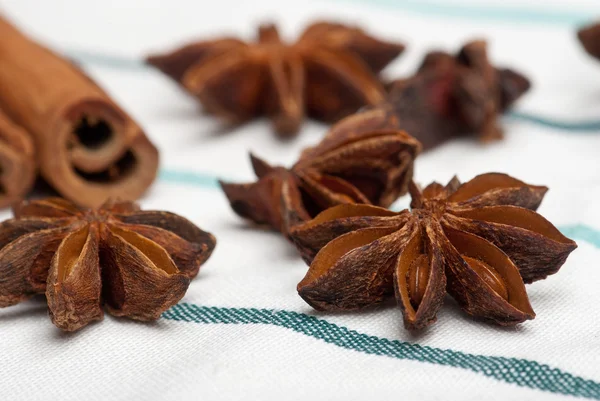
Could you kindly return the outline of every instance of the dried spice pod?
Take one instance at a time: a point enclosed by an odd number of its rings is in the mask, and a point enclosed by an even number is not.
[[[0,106],[16,124],[20,125],[32,135],[35,143],[40,172],[44,179],[63,196],[79,204],[87,206],[98,206],[110,197],[131,200],[137,199],[149,186],[155,178],[158,166],[158,153],[137,124],[126,114],[89,78],[71,64],[23,35],[6,21],[0,17],[0,100]]]
[[[215,238],[181,216],[162,211],[143,211],[133,202],[108,202],[98,209],[81,208],[61,198],[48,198],[21,203],[14,208],[15,218],[0,223],[0,307],[14,305],[35,294],[46,293],[51,320],[58,327],[66,331],[78,330],[93,321],[103,319],[103,304],[112,315],[143,321],[157,320],[164,311],[178,302],[184,295],[192,278],[196,276],[200,267],[210,256],[216,244]]]
[[[5,114],[0,109],[0,207],[5,207],[23,199],[33,185],[36,175],[36,164],[34,160],[35,153],[33,142],[29,134],[22,128],[18,126]]]
[[[182,85],[186,90],[198,98],[206,110],[232,123],[241,123],[263,114],[272,119],[275,130],[280,137],[296,134],[305,115],[325,121],[334,121],[356,111],[364,105],[376,105],[385,99],[385,92],[376,75],[404,50],[404,45],[377,40],[358,28],[329,22],[318,22],[309,26],[295,44],[282,41],[275,26],[268,24],[258,27],[258,40],[251,44],[232,38],[223,38],[190,44],[165,55],[155,55],[147,58],[148,62]]]
[[[432,148],[454,137],[477,134],[482,141],[502,139],[502,130],[497,121],[498,116],[509,107],[530,88],[530,82],[522,75],[512,70],[495,68],[491,65],[487,56],[486,42],[479,40],[466,43],[455,56],[439,52],[433,52],[427,55],[415,76],[392,85],[389,96],[389,101],[397,114],[400,125],[423,143],[424,149]]]
[[[403,312],[405,327],[410,330],[421,329],[434,322],[447,291],[468,314],[502,325],[513,325],[535,317],[523,283],[541,279],[558,271],[577,244],[564,236],[549,222],[535,211],[548,188],[529,185],[504,174],[490,173],[481,175],[462,185],[455,178],[446,186],[434,183],[422,190],[411,183],[412,210],[398,213],[370,205],[339,205],[325,211],[312,220],[291,228],[290,235],[310,267],[305,277],[298,285],[298,292],[307,303],[319,310],[349,310],[360,309],[381,302],[394,293]]]
[[[310,219],[322,211],[334,205],[350,203],[372,204],[387,207],[407,191],[412,174],[414,159],[420,150],[419,142],[404,132],[395,130],[361,130],[356,128],[361,124],[352,122],[353,129],[346,129],[344,125],[339,125],[332,129],[318,145],[304,150],[299,160],[289,169],[274,167],[252,155],[252,166],[259,180],[253,183],[237,184],[220,182],[234,212],[259,224],[265,224],[285,234],[291,226]],[[363,118],[360,114],[353,121]]]
[[[578,38],[581,43],[588,54],[600,60],[600,23],[596,23],[589,26],[582,28],[578,31]]]
[[[427,54],[417,72],[411,77],[398,80],[388,84],[388,97],[386,102],[376,107],[389,117],[384,121],[388,123],[387,128],[401,129],[408,132],[422,143],[424,150],[429,150],[453,138],[475,134],[483,141],[488,141],[502,138],[502,130],[497,121],[498,116],[505,111],[530,88],[530,82],[525,76],[511,69],[501,69],[493,67],[488,60],[485,41],[473,41],[464,45],[456,56],[444,52],[434,51]],[[378,120],[374,123],[380,126],[383,121]],[[372,113],[372,109],[365,112]]]

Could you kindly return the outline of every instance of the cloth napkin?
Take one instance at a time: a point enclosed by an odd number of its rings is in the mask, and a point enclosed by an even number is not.
[[[51,325],[43,297],[0,311],[0,397],[5,400],[283,400],[353,400],[376,399],[421,400],[556,400],[577,397],[600,399],[600,206],[600,64],[586,55],[576,40],[574,29],[600,13],[598,2],[581,0],[469,2],[361,1],[256,0],[252,1],[135,0],[57,0],[52,2],[0,0],[0,9],[25,30],[76,61],[143,125],[162,153],[160,178],[141,201],[143,208],[167,210],[181,214],[218,237],[217,248],[181,302],[152,325],[111,317],[68,335]],[[356,313],[332,314],[314,312],[297,294],[296,285],[308,270],[292,246],[279,235],[253,227],[233,214],[215,179],[252,180],[248,150],[274,163],[291,164],[304,146],[317,143],[328,127],[315,122],[306,122],[298,138],[285,142],[276,140],[267,121],[259,120],[229,131],[199,110],[197,104],[164,76],[140,63],[147,52],[168,50],[189,40],[229,34],[251,39],[257,22],[277,21],[285,37],[292,39],[315,17],[359,24],[379,37],[406,42],[408,49],[385,73],[391,78],[411,73],[427,50],[437,48],[454,52],[467,38],[487,38],[493,62],[523,71],[533,79],[533,89],[504,120],[506,140],[482,146],[471,138],[459,139],[417,158],[415,179],[423,184],[448,181],[455,173],[465,182],[481,172],[505,172],[529,183],[551,187],[539,211],[580,245],[557,274],[527,287],[537,318],[513,328],[500,328],[470,319],[448,298],[435,325],[417,336],[404,331],[400,311],[392,302],[375,309]],[[406,207],[409,201],[402,197],[394,207]]]

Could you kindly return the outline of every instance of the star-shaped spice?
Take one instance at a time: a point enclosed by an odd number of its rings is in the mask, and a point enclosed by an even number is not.
[[[415,75],[407,79],[399,80],[390,84],[387,103],[380,107],[388,109],[396,116],[394,127],[405,130],[421,142],[425,151],[456,137],[477,134],[482,141],[502,139],[502,130],[497,120],[499,116],[530,88],[530,82],[521,74],[512,70],[496,68],[489,63],[485,41],[474,41],[465,44],[456,56],[436,51],[428,54]]]
[[[112,315],[145,321],[158,319],[162,312],[178,302],[184,295],[192,278],[196,276],[200,267],[210,256],[216,243],[215,238],[181,216],[162,211],[143,211],[133,202],[109,202],[97,209],[80,208],[62,198],[50,198],[22,203],[14,208],[15,217],[0,224],[0,307],[14,305],[35,294],[46,293],[51,319],[55,325],[66,331],[73,331],[103,317],[103,304]]]
[[[290,226],[309,219],[326,209],[339,204],[354,203],[372,204],[387,207],[407,191],[412,174],[414,159],[420,150],[419,142],[401,130],[361,130],[361,121],[371,127],[362,115],[350,120],[348,126],[341,124],[329,132],[317,146],[304,150],[299,160],[289,169],[271,166],[255,156],[251,156],[252,164],[259,181],[246,184],[220,183],[234,211],[239,215],[260,224],[265,224],[286,234]]]
[[[298,285],[299,296],[318,310],[355,310],[378,303],[395,294],[404,315],[405,328],[412,330],[420,329],[434,322],[447,291],[467,313],[503,325],[513,325],[535,317],[523,285],[556,273],[576,246],[575,242],[565,237],[548,221],[534,211],[539,205],[548,188],[528,185],[505,174],[491,173],[481,175],[462,185],[454,178],[446,187],[434,182],[422,191],[411,184],[412,210],[396,213],[382,208],[366,205],[341,205],[325,211],[312,220],[293,228],[290,235],[307,261],[312,261],[309,271]]]
[[[254,43],[247,43],[232,37],[194,43],[183,47],[168,54],[148,57],[147,61],[181,84],[186,90],[198,98],[206,110],[233,123],[240,123],[264,114],[272,119],[276,131],[281,137],[296,134],[305,115],[327,121],[333,121],[356,111],[362,106],[377,104],[384,100],[385,92],[376,75],[404,50],[404,45],[377,40],[358,28],[329,22],[319,22],[309,26],[296,43],[286,43],[282,41],[274,25],[261,25],[258,30],[258,40]]]
[[[600,23],[596,23],[589,26],[584,27],[578,31],[578,38],[581,43],[586,51],[592,56],[600,60]]]

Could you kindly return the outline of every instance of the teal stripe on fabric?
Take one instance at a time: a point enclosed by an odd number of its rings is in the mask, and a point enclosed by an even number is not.
[[[539,115],[516,111],[511,111],[506,114],[505,117],[513,120],[526,122],[554,129],[570,131],[600,133],[600,120],[569,121],[564,121]]]
[[[587,225],[581,224],[577,224],[573,225],[567,225],[559,227],[560,230],[564,235],[577,241],[581,240],[593,245],[597,248],[600,248],[600,231],[597,230]]]
[[[158,177],[161,180],[169,183],[186,185],[209,189],[215,189],[220,188],[217,177],[211,174],[207,174],[185,170],[164,169],[160,169]]]
[[[567,26],[580,25],[594,19],[595,15],[588,12],[554,8],[546,6],[533,8],[484,5],[475,3],[469,4],[451,4],[440,1],[400,0],[341,0],[347,2],[373,5],[413,13],[434,16],[459,18],[482,21],[481,20],[501,22]]]
[[[532,360],[471,354],[447,349],[442,349],[364,334],[306,314],[282,310],[247,308],[233,308],[211,307],[182,303],[171,308],[163,314],[164,319],[202,324],[264,324],[289,329],[339,347],[365,353],[459,368],[478,373],[503,382],[553,393],[600,400],[600,383],[592,380],[586,379]]]
[[[144,69],[148,69],[152,68],[141,60],[133,58],[129,58],[93,51],[71,49],[63,51],[63,55],[76,63],[97,65],[121,70],[125,69],[138,71]]]

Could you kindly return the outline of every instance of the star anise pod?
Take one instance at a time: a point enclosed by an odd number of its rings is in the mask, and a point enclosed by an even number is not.
[[[259,224],[265,224],[285,234],[292,225],[308,220],[329,207],[347,203],[363,203],[387,207],[408,190],[408,184],[412,176],[414,159],[420,150],[420,143],[401,130],[361,130],[362,115],[357,115],[348,125],[340,124],[330,131],[318,145],[304,150],[299,160],[289,169],[272,166],[255,156],[251,156],[252,166],[259,180],[253,183],[235,184],[220,182],[234,212]],[[365,125],[372,126],[365,119]]]
[[[523,285],[556,273],[576,246],[575,242],[562,235],[551,223],[535,212],[548,188],[529,185],[504,174],[488,173],[461,185],[455,177],[446,187],[434,182],[422,191],[411,184],[412,210],[396,213],[382,208],[366,205],[340,205],[325,211],[312,220],[293,228],[290,234],[307,261],[312,261],[309,271],[298,285],[299,296],[318,310],[355,310],[378,303],[395,294],[404,315],[405,328],[420,329],[433,323],[447,291],[467,313],[503,325],[513,325],[535,317]]]
[[[415,75],[409,78],[396,81],[389,85],[389,93],[387,103],[380,107],[388,109],[396,116],[393,127],[405,130],[421,142],[425,151],[456,137],[478,134],[481,141],[488,141],[502,138],[502,130],[498,122],[498,116],[508,108],[523,94],[530,88],[530,82],[521,74],[512,70],[496,68],[489,63],[485,41],[474,41],[465,44],[456,56],[437,51],[428,54]]]
[[[200,267],[210,256],[216,243],[215,238],[181,216],[162,211],[143,211],[133,202],[108,202],[98,209],[81,208],[61,198],[50,198],[21,203],[13,209],[15,217],[0,224],[0,307],[14,305],[36,294],[45,293],[51,318],[55,325],[66,331],[73,331],[103,317],[103,304],[112,315],[145,321],[158,319],[162,312],[178,302],[184,295],[192,278],[196,276]]]
[[[309,26],[295,44],[282,42],[275,25],[261,25],[258,30],[258,40],[252,44],[233,38],[224,38],[193,43],[165,55],[149,56],[147,61],[178,82],[189,92],[197,97],[208,111],[234,123],[240,123],[264,114],[272,119],[277,133],[281,136],[296,134],[305,115],[327,121],[333,121],[356,111],[362,106],[378,104],[385,99],[385,92],[376,75],[403,51],[404,45],[377,40],[358,28],[329,22],[319,22]]]
[[[594,24],[583,28],[578,31],[578,38],[581,43],[586,51],[592,56],[600,60],[600,23],[596,23]]]

